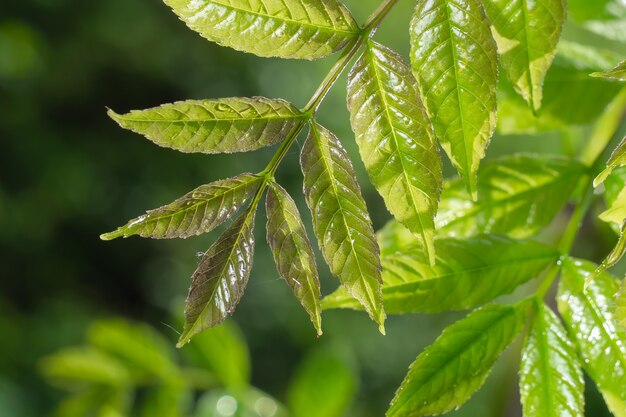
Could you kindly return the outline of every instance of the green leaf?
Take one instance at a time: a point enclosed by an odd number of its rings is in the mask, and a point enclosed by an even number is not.
[[[626,136],[615,149],[607,162],[606,167],[594,180],[594,187],[596,187],[600,184],[604,182],[608,176],[612,173],[615,168],[626,165]]]
[[[609,273],[600,273],[584,290],[584,282],[596,269],[596,265],[589,262],[573,259],[564,261],[562,277],[559,285],[558,301],[559,311],[564,319],[570,333],[584,361],[584,368],[597,385],[611,411],[617,416],[622,417],[626,416],[626,334],[616,321],[613,312],[613,301],[619,285],[617,280]]]
[[[305,116],[291,104],[283,100],[255,97],[251,98],[226,98],[210,100],[194,100],[178,102],[144,110],[137,110],[121,115],[109,110],[108,115],[122,127],[143,135],[157,145],[188,153],[202,153],[209,154],[243,152],[251,151],[275,144],[285,137],[297,124],[301,123]]]
[[[605,71],[597,72],[590,74],[592,77],[596,77],[612,79],[623,81],[626,81],[626,60],[622,61],[613,68],[609,70]]]
[[[186,414],[183,413],[189,400],[189,394],[184,388],[184,386],[176,385],[162,385],[145,390],[144,394],[139,417],[152,417],[157,415],[160,417],[181,417]]]
[[[434,236],[434,221],[442,184],[442,168],[432,128],[416,87],[416,82],[409,68],[397,53],[370,40],[363,54],[348,76],[348,105],[351,115],[351,123],[361,155],[372,182],[383,198],[390,212],[411,231],[421,238],[432,263],[435,259]]]
[[[566,16],[566,5],[564,0],[539,0],[535,1],[519,0],[486,0],[484,4],[486,13],[492,24],[492,30],[505,71],[517,91],[536,112],[540,109],[542,98],[542,88],[545,76],[555,56],[556,48]]]
[[[594,274],[588,278],[590,282],[590,280],[595,279],[598,273],[603,272],[612,267],[616,265],[622,258],[626,252],[626,219],[622,219],[622,225],[618,241],[615,246],[607,256],[602,262]],[[585,285],[589,285],[587,281]]]
[[[565,416],[576,417],[585,415],[584,400],[584,380],[580,362],[576,354],[575,349],[566,332],[562,327],[559,318],[542,302],[538,302],[538,309],[523,348],[520,373],[520,393],[525,417],[561,417]]]
[[[295,203],[286,191],[278,184],[272,183],[269,188],[266,201],[267,219],[267,239],[280,275],[283,277],[309,315],[319,337],[322,333],[321,325],[320,284],[313,250]]]
[[[622,327],[622,328],[626,328],[626,280],[622,280],[616,299],[615,317],[616,319]]]
[[[422,243],[409,230],[396,220],[391,220],[386,223],[387,224],[376,233],[381,252],[381,258],[391,255],[408,247],[420,245]]]
[[[626,185],[614,198],[610,204],[609,208],[600,214],[599,217],[602,221],[609,223],[616,226],[618,233],[623,222],[626,217]],[[604,197],[608,200],[607,196]]]
[[[476,199],[476,177],[480,161],[484,157],[486,148],[496,126],[496,104],[497,60],[496,45],[491,34],[489,24],[478,0],[434,0],[418,2],[411,24],[410,33],[412,66],[433,124],[436,136],[455,167],[464,179],[472,198]]]
[[[464,403],[480,388],[490,372],[491,368],[499,356],[513,341],[522,329],[529,314],[528,303],[515,306],[488,305],[471,313],[465,318],[446,328],[436,341],[422,352],[411,366],[408,373],[397,392],[386,415],[390,417],[416,417],[442,414],[459,407]]]
[[[435,313],[444,311],[468,309],[490,301],[497,297],[511,292],[520,285],[537,277],[547,268],[555,263],[559,257],[558,251],[542,244],[529,241],[523,242],[499,236],[482,236],[461,240],[447,238],[437,240],[437,263],[431,267],[424,252],[415,247],[409,247],[382,258],[383,272],[383,299],[385,310],[392,314],[417,313]],[[356,304],[341,286],[337,291],[323,300],[323,308],[359,308]]]
[[[184,238],[209,232],[229,219],[242,207],[259,184],[263,178],[252,174],[245,173],[238,176],[203,185],[188,193],[172,203],[150,211],[145,214],[130,221],[125,225],[112,232],[104,234],[100,238],[107,240],[135,235],[157,239],[170,238]]]
[[[182,347],[195,335],[222,322],[233,313],[243,294],[251,272],[255,240],[253,232],[256,208],[255,203],[238,218],[218,239],[207,251],[204,255],[192,278],[192,283],[186,300],[184,329],[176,347]]]
[[[192,29],[210,41],[241,51],[255,54],[264,57],[273,57],[311,59],[321,58],[342,49],[348,42],[359,35],[359,28],[347,8],[335,0],[291,0],[287,2],[282,0],[165,0],[166,4]]]
[[[314,122],[301,153],[301,165],[304,176],[304,190],[307,203],[312,213],[314,230],[320,245],[322,253],[332,272],[340,281],[349,293],[363,305],[371,318],[379,324],[381,332],[384,332],[384,323],[385,315],[382,304],[381,290],[382,282],[379,249],[365,202],[362,198],[354,170],[347,153],[339,141],[331,132]]]

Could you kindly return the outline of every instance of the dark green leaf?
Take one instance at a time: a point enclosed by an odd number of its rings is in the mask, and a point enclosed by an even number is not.
[[[505,71],[517,91],[536,112],[541,106],[543,81],[556,52],[556,48],[565,19],[566,5],[564,0],[539,0],[535,1],[519,0],[486,0],[484,4],[486,13],[492,24],[492,30]]]
[[[379,249],[365,202],[361,195],[354,170],[346,152],[337,138],[329,131],[314,123],[301,153],[301,164],[304,177],[304,187],[307,203],[312,212],[314,229],[325,259],[334,275],[337,276],[348,292],[363,305],[371,318],[379,324],[381,332],[383,332],[385,315],[382,304],[381,290],[382,282]]]
[[[442,414],[459,407],[464,403],[480,388],[498,357],[515,338],[522,329],[529,314],[528,303],[515,306],[489,305],[471,313],[465,318],[446,328],[436,341],[422,352],[411,366],[408,373],[396,394],[386,415],[390,417],[416,417]]]
[[[184,329],[177,346],[182,347],[195,335],[222,322],[233,313],[243,294],[251,272],[254,248],[254,238],[253,231],[256,207],[254,204],[239,217],[218,239],[206,252],[192,278],[192,283],[186,300]]]
[[[159,146],[175,149],[182,152],[214,154],[250,151],[275,144],[285,137],[305,116],[291,104],[283,100],[255,97],[251,98],[226,98],[210,100],[193,100],[173,103],[145,110],[138,110],[122,115],[109,111],[109,116],[122,127],[143,135]]]
[[[559,288],[558,301],[559,311],[563,317],[570,333],[584,361],[584,368],[597,385],[611,411],[617,416],[622,417],[626,416],[626,334],[616,321],[613,312],[613,303],[619,284],[615,278],[607,273],[600,273],[584,290],[584,282],[596,269],[596,265],[589,262],[577,260],[566,260],[563,265],[563,272]]]
[[[544,303],[540,302],[522,353],[520,375],[520,393],[525,417],[577,417],[585,415],[584,400],[584,381],[581,366],[574,347],[566,332],[562,327],[559,319]]]
[[[172,203],[156,209],[148,211],[146,214],[132,220],[115,231],[101,235],[101,239],[108,240],[120,237],[128,237],[134,235],[145,237],[161,239],[166,238],[185,238],[211,231],[234,215],[245,203],[254,190],[258,187],[263,178],[248,173],[200,186]]]
[[[531,242],[522,242],[499,236],[482,236],[463,240],[449,239],[438,239],[437,264],[430,266],[427,257],[419,248],[409,247],[382,258],[383,272],[383,299],[385,310],[389,313],[396,314],[425,312],[434,313],[443,311],[468,309],[490,301],[501,295],[508,294],[520,285],[539,276],[543,271],[558,260],[560,254],[555,250],[542,244]],[[358,304],[353,301],[341,286],[337,291],[324,299],[322,304],[324,308],[358,308]]]
[[[275,57],[313,59],[324,57],[341,49],[352,39],[359,35],[359,29],[347,8],[335,0],[165,0],[166,4],[192,29],[210,41],[242,51],[265,57]]]
[[[351,124],[357,140],[361,155],[372,182],[382,196],[389,211],[410,230],[422,239],[432,263],[435,259],[434,236],[434,219],[441,190],[442,176],[441,164],[430,122],[421,102],[411,70],[397,53],[370,40],[365,50],[348,77],[348,104],[351,114]]]
[[[478,0],[434,0],[418,2],[410,28],[411,50],[411,62],[433,124],[436,136],[455,167],[464,179],[473,198],[476,199],[476,177],[479,165],[496,125],[497,52],[487,19]]]
[[[279,273],[285,280],[309,315],[318,335],[322,335],[321,322],[320,293],[320,285],[313,250],[295,203],[289,195],[280,185],[273,183],[269,188],[266,201],[267,217],[267,239],[272,251]]]
[[[608,78],[622,81],[626,81],[626,59],[618,64],[613,68],[609,70],[600,72],[595,72],[589,75],[595,77]]]

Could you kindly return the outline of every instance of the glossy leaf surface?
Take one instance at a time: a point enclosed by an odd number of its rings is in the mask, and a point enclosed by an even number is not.
[[[421,353],[411,366],[408,373],[396,394],[386,415],[390,417],[411,417],[439,415],[458,407],[470,398],[481,386],[489,374],[492,366],[500,355],[522,330],[528,314],[528,308],[526,304],[515,306],[490,305],[473,312],[463,319],[446,328],[435,342]]]
[[[597,186],[605,181],[608,176],[612,173],[615,168],[626,165],[626,136],[615,149],[607,162],[606,167],[594,180],[594,186],[598,187]]]
[[[438,139],[454,165],[464,179],[472,196],[476,194],[476,176],[480,161],[484,157],[486,148],[495,128],[496,116],[497,55],[495,42],[492,37],[489,25],[478,0],[428,0],[418,2],[411,24],[410,32],[411,48],[411,63]]]
[[[308,206],[312,211],[314,230],[325,258],[333,275],[337,276],[350,295],[356,299],[366,310],[372,319],[378,323],[382,332],[385,315],[383,310],[381,292],[382,281],[378,246],[366,205],[361,195],[354,170],[346,152],[337,138],[329,131],[314,123],[301,153],[301,165],[304,176],[304,190]]]
[[[520,391],[524,417],[577,417],[585,415],[584,398],[584,380],[580,362],[577,356],[575,349],[559,319],[545,304],[540,303],[523,348],[520,372]]]
[[[166,4],[192,29],[210,41],[242,51],[265,57],[275,57],[313,59],[324,57],[339,50],[358,35],[359,29],[347,8],[335,0],[165,0]]]
[[[620,231],[623,219],[626,219],[626,167],[617,167],[603,182],[605,189],[602,195],[606,203],[607,209],[599,215],[600,219],[609,223],[616,233],[620,233]]]
[[[505,72],[517,91],[536,112],[541,106],[543,81],[554,57],[566,14],[566,5],[564,0],[486,0],[484,4],[486,13],[492,24],[492,29]]]
[[[573,339],[584,361],[584,368],[597,385],[611,411],[617,416],[622,417],[626,415],[626,334],[616,321],[613,312],[614,297],[618,289],[618,281],[611,275],[601,272],[584,290],[584,282],[596,269],[596,265],[589,262],[571,259],[564,262],[558,297],[559,310],[567,325],[570,335]]]
[[[121,115],[109,110],[109,116],[122,127],[143,135],[157,145],[188,153],[204,153],[208,154],[246,152],[275,144],[285,137],[296,124],[301,123],[304,116],[291,104],[283,100],[255,97],[251,98],[226,98],[210,100],[194,100],[178,102],[144,110],[137,110]]]
[[[245,203],[253,192],[260,184],[262,177],[246,173],[238,176],[203,185],[190,192],[172,203],[150,211],[145,214],[130,221],[125,225],[112,232],[104,234],[100,238],[107,240],[135,235],[144,237],[160,239],[169,238],[184,238],[209,232],[233,216]]]
[[[603,78],[616,79],[614,80],[626,81],[626,60],[624,60],[611,69],[606,71],[592,73],[591,76]]]
[[[184,329],[177,346],[182,347],[195,335],[222,322],[233,313],[243,294],[251,272],[254,247],[254,240],[253,231],[256,207],[251,207],[238,218],[211,246],[204,255],[192,278],[192,283],[185,304],[185,322]]]
[[[397,53],[370,40],[361,58],[357,62],[348,77],[348,106],[350,110],[352,128],[355,133],[361,156],[373,184],[382,196],[389,211],[402,223],[423,241],[432,263],[435,259],[434,236],[434,220],[442,185],[442,168],[430,122],[421,101],[411,70]]]
[[[280,275],[283,277],[309,315],[318,335],[322,334],[321,324],[320,287],[319,279],[313,250],[295,203],[286,191],[279,185],[274,183],[270,185],[267,195],[266,203],[267,217],[267,239]]]
[[[437,263],[431,267],[424,252],[415,247],[409,247],[382,258],[383,272],[383,300],[386,312],[393,314],[414,313],[435,313],[444,311],[468,309],[490,301],[497,297],[511,292],[520,285],[538,277],[544,270],[555,263],[559,257],[559,253],[550,247],[534,242],[522,242],[499,236],[482,236],[462,240],[450,239],[438,239]],[[358,308],[358,304],[353,301],[342,287],[323,300],[323,308]]]

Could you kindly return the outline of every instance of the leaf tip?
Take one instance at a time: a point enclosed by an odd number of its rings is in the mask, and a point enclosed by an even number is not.
[[[104,241],[110,241],[118,237],[116,233],[117,232],[108,232],[100,235],[99,238]]]
[[[386,330],[384,324],[384,322],[379,324],[379,331],[384,337],[386,334]]]

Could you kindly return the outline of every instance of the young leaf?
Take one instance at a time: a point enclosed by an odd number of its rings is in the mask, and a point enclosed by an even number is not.
[[[497,61],[496,44],[492,37],[487,19],[478,0],[433,0],[418,2],[411,24],[410,34],[411,46],[411,63],[434,127],[436,136],[455,167],[464,179],[472,198],[476,200],[476,176],[480,161],[484,157],[486,148],[496,126],[496,103]]]
[[[585,415],[584,402],[584,382],[582,370],[575,349],[566,332],[562,327],[559,319],[544,303],[538,302],[538,309],[523,348],[520,373],[520,391],[523,407],[524,417],[576,417]]]
[[[434,236],[434,220],[442,185],[442,167],[430,122],[421,102],[411,70],[397,53],[370,40],[362,56],[348,76],[348,106],[350,110],[352,128],[355,133],[361,156],[373,184],[382,196],[389,211],[410,230],[421,238],[432,264],[435,259]]]
[[[245,203],[252,193],[258,186],[262,178],[253,174],[245,173],[238,176],[203,185],[190,192],[172,203],[150,211],[145,214],[130,221],[125,225],[112,232],[101,235],[101,239],[108,240],[135,235],[156,239],[173,238],[184,238],[209,232],[233,216]]]
[[[383,299],[385,310],[392,314],[417,313],[435,313],[444,311],[469,309],[511,292],[520,285],[538,277],[543,271],[558,260],[559,252],[549,247],[532,241],[522,242],[499,236],[482,236],[462,240],[438,239],[437,264],[430,266],[427,257],[419,248],[411,247],[403,249],[396,253],[382,258],[383,272]],[[322,303],[323,308],[358,308],[358,304],[353,301],[341,286],[336,292],[325,298]]]
[[[210,41],[241,51],[255,54],[264,57],[274,57],[308,59],[322,58],[341,49],[351,40],[359,35],[359,28],[347,8],[336,0],[291,0],[287,2],[283,0],[165,0],[166,4],[192,29]]]
[[[326,261],[332,273],[337,276],[350,295],[362,304],[372,319],[378,323],[383,333],[385,315],[382,304],[381,290],[382,282],[379,249],[365,202],[362,198],[354,170],[347,154],[339,141],[331,132],[314,122],[301,153],[301,165],[304,176],[304,190],[307,203],[312,213],[314,230]]]
[[[593,76],[591,77],[596,77],[613,79],[622,81],[626,81],[626,59],[618,64],[613,68],[609,70],[600,72],[595,72],[589,75]]]
[[[604,182],[608,176],[612,173],[614,169],[621,166],[626,165],[626,136],[615,149],[612,153],[608,161],[606,167],[594,180],[594,187],[596,187],[600,184]]]
[[[216,325],[222,322],[233,313],[243,294],[250,275],[255,241],[253,233],[256,207],[254,204],[232,224],[205,253],[192,278],[192,283],[186,300],[184,329],[176,347],[182,347],[195,335],[206,329]]]
[[[422,352],[411,366],[408,373],[397,392],[386,415],[390,417],[416,417],[442,414],[462,405],[480,388],[498,357],[515,338],[523,327],[529,313],[528,303],[524,303],[516,306],[489,305],[470,313],[467,317],[446,328],[436,341]]]
[[[542,88],[545,76],[555,56],[556,48],[566,16],[566,5],[564,0],[539,0],[535,1],[521,0],[488,0],[484,2],[486,13],[492,24],[492,30],[505,71],[517,91],[536,112],[540,109],[542,98]]]
[[[246,152],[272,145],[283,139],[292,128],[303,120],[305,116],[291,104],[283,100],[255,97],[251,98],[226,98],[210,100],[194,100],[178,102],[144,110],[137,110],[121,115],[109,110],[108,115],[122,127],[143,135],[157,145],[188,153],[204,153],[208,154]]]
[[[278,184],[272,183],[269,188],[266,201],[267,219],[267,239],[272,251],[279,273],[285,280],[309,315],[318,335],[322,335],[321,322],[320,293],[320,285],[313,250],[295,203],[286,191]]]
[[[589,262],[571,259],[564,262],[558,297],[558,308],[584,361],[584,368],[597,385],[611,411],[617,416],[626,417],[626,333],[617,323],[614,317],[612,303],[619,284],[617,280],[607,273],[600,273],[584,290],[584,280],[595,272],[596,266]]]

